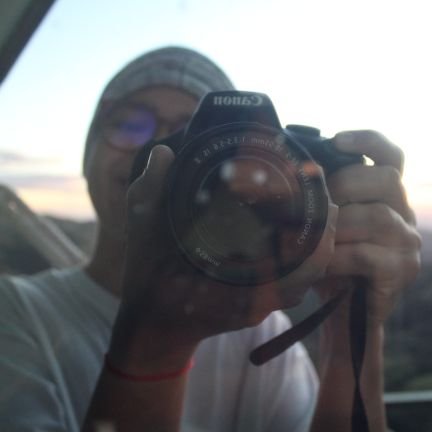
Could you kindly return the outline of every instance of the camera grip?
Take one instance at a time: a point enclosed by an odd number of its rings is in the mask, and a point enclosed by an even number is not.
[[[303,146],[317,163],[323,167],[326,175],[330,175],[345,166],[355,164],[364,164],[365,162],[364,157],[361,155],[342,152],[336,149],[332,140],[321,136],[319,129],[307,126],[299,125],[287,125],[285,131],[291,138]]]

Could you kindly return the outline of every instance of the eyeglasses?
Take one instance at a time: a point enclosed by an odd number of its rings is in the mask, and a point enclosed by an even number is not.
[[[170,121],[158,115],[154,110],[149,107],[139,103],[128,102],[127,104],[120,104],[115,106],[106,113],[101,120],[101,132],[107,143],[118,150],[127,151],[133,151],[142,147],[154,138],[158,131],[163,131],[168,135],[182,128],[190,118],[181,117],[173,121]]]

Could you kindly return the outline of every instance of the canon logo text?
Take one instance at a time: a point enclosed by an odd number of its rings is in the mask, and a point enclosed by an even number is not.
[[[214,96],[213,105],[220,106],[260,106],[263,102],[263,97],[259,95],[245,95],[241,96]]]

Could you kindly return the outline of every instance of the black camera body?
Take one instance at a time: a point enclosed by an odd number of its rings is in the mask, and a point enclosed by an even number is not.
[[[131,182],[139,176],[146,165],[152,148],[159,143],[169,146],[177,155],[167,178],[165,204],[167,222],[180,252],[191,265],[211,278],[233,285],[256,285],[284,278],[303,263],[315,250],[320,241],[327,223],[329,200],[323,172],[328,175],[346,165],[364,162],[362,156],[343,153],[335,149],[331,140],[320,136],[319,129],[295,125],[282,128],[272,103],[267,95],[253,92],[225,91],[208,93],[202,100],[188,125],[182,130],[162,140],[148,143],[137,155],[131,174]]]

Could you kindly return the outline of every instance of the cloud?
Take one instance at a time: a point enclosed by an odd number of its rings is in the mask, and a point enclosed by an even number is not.
[[[25,157],[19,154],[8,152],[6,152],[0,151],[0,162],[5,163],[10,163],[10,162],[14,163],[21,162],[26,159]]]
[[[75,219],[94,219],[94,212],[87,192],[86,183],[80,176],[43,175],[11,176],[0,174],[0,184],[4,185],[11,189],[34,211],[38,213],[48,214]]]
[[[0,175],[0,184],[4,184],[14,189],[28,189],[51,190],[75,190],[76,188],[81,186],[84,181],[80,176],[66,175],[12,175]]]
[[[56,159],[50,158],[39,158],[31,156],[27,156],[19,153],[4,151],[0,151],[0,163],[2,166],[7,165],[29,165],[27,164],[35,165],[39,165],[52,164],[57,162]]]

